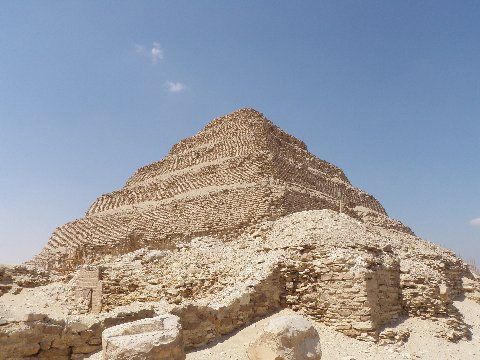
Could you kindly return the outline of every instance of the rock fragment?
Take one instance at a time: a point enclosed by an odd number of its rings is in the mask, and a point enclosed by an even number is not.
[[[181,327],[177,316],[171,315],[163,315],[157,317],[144,319],[115,326],[104,331],[102,335],[103,355],[103,360],[141,360],[145,359],[158,360],[181,360],[185,359],[185,353],[183,348]]]
[[[304,317],[299,315],[289,315],[276,318],[270,321],[256,339],[250,345],[248,349],[248,356],[250,360],[317,360],[321,359],[321,352],[320,339],[318,333],[313,326],[311,322]]]

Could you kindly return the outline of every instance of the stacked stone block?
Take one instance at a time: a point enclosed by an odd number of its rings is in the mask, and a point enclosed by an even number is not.
[[[73,271],[77,265],[94,263],[105,254],[118,254],[144,247],[159,249],[173,247],[176,241],[207,234],[218,235],[233,235],[250,225],[306,209],[332,209],[338,211],[340,207],[339,193],[342,197],[344,211],[354,214],[352,209],[358,205],[385,216],[385,211],[378,201],[364,192],[351,186],[347,178],[341,170],[309,153],[304,143],[281,130],[257,111],[250,109],[242,109],[226,116],[215,119],[197,134],[174,145],[168,155],[161,161],[142,167],[130,178],[122,189],[101,196],[91,205],[84,218],[69,223],[55,230],[45,248],[32,260],[34,264],[67,272]]]
[[[100,270],[98,267],[86,266],[82,266],[76,273],[76,283],[74,287],[75,301],[77,313],[81,314],[94,313],[100,313],[102,306],[103,285],[100,279]]]
[[[402,311],[400,301],[399,278],[399,266],[395,258],[381,251],[377,254],[370,249],[320,249],[313,247],[304,246],[297,248],[297,253],[292,262],[287,262],[282,271],[285,279],[285,305],[296,311],[300,311],[328,325],[349,336],[367,340],[377,340],[381,326],[397,320]],[[331,252],[335,252],[339,255],[332,259]]]

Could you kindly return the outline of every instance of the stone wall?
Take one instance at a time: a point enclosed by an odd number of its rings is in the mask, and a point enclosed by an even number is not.
[[[120,314],[108,315],[84,322],[78,317],[67,318],[64,322],[41,316],[33,316],[27,321],[10,323],[0,327],[0,360],[25,359],[79,360],[94,352],[101,350],[102,339],[101,335],[104,329],[116,325],[156,315],[153,310],[143,310],[134,312],[124,312]]]
[[[376,253],[369,250],[356,250],[339,248],[332,250],[311,248],[305,246],[297,248],[297,253],[292,262],[288,263],[282,270],[286,281],[284,304],[294,310],[300,311],[328,325],[349,336],[365,339],[376,340],[381,326],[397,319],[401,313],[399,286],[399,268],[398,263],[393,256],[380,252]],[[383,258],[380,266],[379,257]]]
[[[416,273],[407,269],[402,272],[400,285],[402,294],[402,305],[406,313],[426,318],[447,316],[451,313],[453,301],[458,296],[463,293],[462,277],[467,275],[467,269],[459,258],[455,261],[444,259],[430,258],[425,256],[422,264],[426,269],[424,273]]]
[[[131,287],[140,280],[159,280],[144,272],[137,262],[145,261],[143,265],[159,264],[150,270],[171,269],[166,253],[177,261],[181,255],[196,265],[200,271],[209,264],[209,259],[199,262],[203,255],[192,256],[192,241],[182,245],[191,248],[184,251],[141,251],[125,263],[132,265],[114,270],[107,268],[100,274],[99,269],[88,267],[80,269],[73,290],[94,289],[100,278],[106,283],[103,301],[110,305],[133,294],[129,301],[155,301],[169,304],[161,311],[170,311],[180,317],[184,333],[184,345],[188,348],[198,347],[286,306],[317,320],[349,336],[364,340],[375,341],[398,336],[393,332],[382,332],[384,326],[406,314],[424,317],[434,317],[439,321],[446,321],[445,334],[438,334],[454,341],[469,337],[468,327],[451,306],[452,298],[463,290],[458,288],[464,267],[461,261],[449,260],[444,256],[440,262],[433,254],[424,254],[423,263],[412,262],[395,254],[390,244],[377,246],[364,242],[351,242],[346,239],[341,243],[327,244],[321,239],[303,233],[302,241],[279,239],[280,249],[275,243],[250,249],[249,263],[242,262],[243,266],[251,266],[255,275],[246,278],[235,275],[242,280],[235,283],[229,282],[214,293],[208,291],[217,286],[216,282],[224,280],[219,272],[196,274],[193,283],[174,268],[173,274],[184,284],[176,286],[165,280],[167,286],[152,298],[142,298],[147,292],[134,292]],[[0,326],[0,348],[10,357],[29,357],[60,359],[81,359],[87,354],[100,349],[100,334],[103,329],[116,324],[154,315],[153,311],[137,311],[130,314],[123,312],[121,316],[102,313],[88,322],[83,321],[93,315],[69,317],[64,323],[34,314],[26,321]],[[218,252],[214,240],[201,239],[205,253]],[[299,224],[308,229],[316,224],[303,218],[301,213]],[[296,237],[303,230],[290,226],[285,229],[285,233],[295,230]],[[325,221],[319,225],[332,230],[333,223]],[[337,216],[336,220],[355,221],[345,216]],[[282,237],[281,232],[276,232],[273,237]],[[218,240],[226,250],[229,245]],[[196,295],[186,293],[187,290],[196,291]],[[345,229],[345,224],[336,224]],[[415,265],[415,271],[409,268]]]
[[[101,279],[100,269],[98,267],[88,266],[81,266],[77,272],[73,292],[75,297],[74,302],[76,306],[76,312],[80,314],[94,313],[95,314],[100,313],[102,306],[103,285]]]
[[[241,291],[235,290],[235,294],[225,294],[232,299],[226,303],[202,305],[198,303],[184,304],[173,309],[171,313],[180,317],[183,333],[184,344],[186,349],[202,346],[219,337],[228,334],[245,325],[251,323],[255,320],[267,315],[280,308],[281,288],[279,274],[275,269],[269,276],[259,282],[246,287]]]

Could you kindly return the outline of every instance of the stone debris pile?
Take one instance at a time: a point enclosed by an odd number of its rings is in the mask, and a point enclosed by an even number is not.
[[[17,265],[0,265],[0,296],[6,293],[20,293],[23,288],[30,288],[47,284],[54,280],[54,276],[43,270],[33,266]]]

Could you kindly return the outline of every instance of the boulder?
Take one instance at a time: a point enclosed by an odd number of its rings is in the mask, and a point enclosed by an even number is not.
[[[302,316],[298,315],[289,315],[276,318],[270,321],[254,341],[249,346],[247,352],[250,360],[317,360],[321,359],[321,351],[319,335],[309,320]]]
[[[181,325],[177,316],[168,314],[140,320],[115,326],[104,330],[102,334],[103,354],[103,359],[106,360],[114,359],[119,360],[142,360],[146,359],[159,360],[176,360],[185,359],[185,354],[183,346]]]

